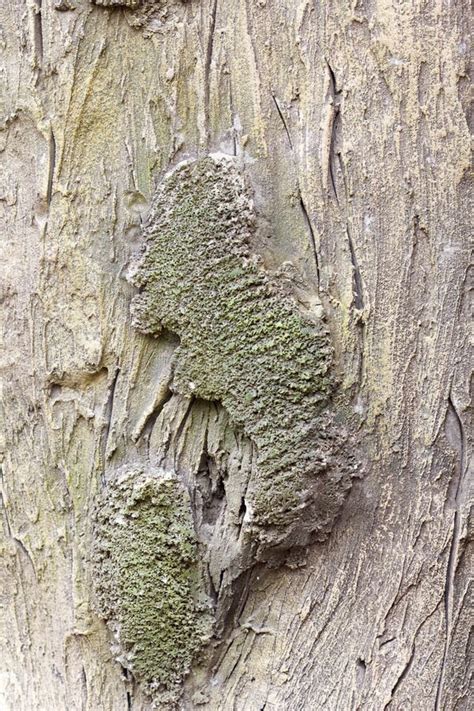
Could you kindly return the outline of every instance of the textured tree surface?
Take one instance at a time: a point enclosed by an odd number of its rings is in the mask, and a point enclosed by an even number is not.
[[[269,709],[460,711],[472,707],[472,500],[468,330],[469,256],[469,136],[466,122],[468,2],[252,0],[12,0],[0,3],[0,130],[2,254],[2,507],[0,594],[0,707],[9,711],[145,711],[153,707],[250,711]],[[305,318],[321,336],[333,389],[316,390],[337,430],[351,478],[334,526],[305,550],[299,545],[270,565],[242,543],[249,517],[247,482],[257,481],[269,432],[257,430],[237,384],[252,381],[249,358],[228,371],[233,378],[242,366],[242,380],[188,379],[195,360],[182,361],[200,330],[160,310],[154,324],[132,321],[132,300],[137,305],[136,267],[146,236],[143,229],[164,176],[184,161],[200,161],[210,154],[229,155],[249,185],[255,224],[246,237],[244,275],[258,272],[278,304],[263,310],[265,326],[281,307],[298,334]],[[278,377],[268,408],[281,436],[276,453],[293,461],[303,438],[284,427]],[[206,330],[205,367],[222,355]],[[294,421],[301,427],[316,422],[303,407]],[[144,607],[133,591],[137,575],[146,593]],[[317,459],[322,427],[307,448]],[[215,637],[209,644],[209,614],[215,621]],[[270,383],[268,367],[257,385]],[[149,685],[165,685],[154,698]]]

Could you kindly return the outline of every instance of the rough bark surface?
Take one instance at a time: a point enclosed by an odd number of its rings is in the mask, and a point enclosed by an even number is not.
[[[469,709],[473,670],[472,605],[472,414],[469,389],[468,310],[469,135],[465,115],[467,101],[468,3],[369,0],[315,3],[304,0],[180,0],[109,3],[84,0],[11,0],[0,7],[1,94],[0,99],[0,210],[2,225],[2,422],[1,643],[0,704],[6,710],[146,711],[153,703],[111,646],[110,630],[97,612],[93,562],[94,512],[111,479],[121,472],[172,472],[198,493],[204,581],[212,604],[218,604],[222,555],[234,559],[236,540],[227,536],[232,523],[238,528],[243,484],[258,464],[255,443],[233,424],[223,404],[170,389],[179,341],[166,330],[156,337],[140,333],[131,322],[131,301],[138,291],[126,278],[143,242],[142,228],[157,186],[172,166],[219,152],[236,159],[251,183],[258,225],[251,245],[263,268],[317,320],[324,313],[334,352],[332,369],[339,386],[337,404],[356,444],[360,470],[330,536],[276,568],[258,562],[233,581],[219,630],[221,637],[198,655],[181,695],[160,701],[187,709],[460,710]],[[143,542],[132,531],[130,540],[138,551]]]

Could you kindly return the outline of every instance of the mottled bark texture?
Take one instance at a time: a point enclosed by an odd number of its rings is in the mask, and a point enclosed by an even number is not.
[[[153,707],[245,711],[271,710],[468,710],[473,667],[472,499],[468,329],[469,257],[469,139],[467,121],[468,2],[309,2],[305,0],[120,0],[12,0],[0,4],[1,97],[0,131],[2,250],[2,527],[1,531],[0,706],[9,711],[144,711]],[[190,195],[179,181],[185,173],[196,181]],[[224,166],[230,176],[214,181],[215,167]]]

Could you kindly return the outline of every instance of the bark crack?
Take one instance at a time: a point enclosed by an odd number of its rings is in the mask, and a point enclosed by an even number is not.
[[[336,134],[340,117],[340,99],[341,89],[338,90],[334,72],[328,61],[326,59],[327,66],[329,71],[333,114],[331,122],[331,126],[329,146],[328,169],[331,183],[337,203],[338,201],[338,197],[335,177],[333,165],[336,140]]]
[[[150,436],[152,430],[158,418],[166,404],[169,402],[173,395],[173,393],[170,387],[172,378],[170,378],[159,391],[156,399],[149,411],[145,415],[143,419],[139,424],[132,436],[133,441],[136,442],[142,437],[147,435]]]
[[[290,148],[293,152],[293,144],[290,132],[285,118],[282,112],[278,101],[275,95],[272,92],[272,98],[275,105],[277,109],[278,114],[283,125],[287,136]]]
[[[43,38],[42,15],[42,0],[36,0],[33,10],[34,15],[33,20],[33,30],[34,52],[36,67],[41,71],[43,60]]]
[[[53,182],[56,162],[56,142],[55,138],[54,133],[51,126],[50,131],[49,147],[48,166],[48,172],[47,191],[46,200],[48,209],[51,203]]]
[[[433,616],[437,611],[441,604],[439,601],[434,608],[420,623],[414,633],[412,646],[410,655],[405,665],[392,688],[389,701],[384,705],[384,711],[389,708],[393,700],[397,690],[409,673],[413,665],[416,649],[416,640],[421,630],[424,626]]]
[[[340,98],[342,90],[337,88],[337,84],[335,74],[328,60],[325,58],[329,76],[329,96],[327,110],[327,115],[323,132],[322,143],[322,160],[323,184],[326,190],[329,181],[338,205],[339,201],[334,170],[335,152],[336,138],[340,115]]]
[[[347,221],[346,226],[346,231],[352,267],[352,279],[353,301],[355,308],[359,310],[363,310],[365,305],[363,291],[363,285],[360,268],[357,258],[349,224]],[[344,167],[341,156],[338,156],[343,180],[346,203],[348,205],[348,192]]]
[[[14,535],[11,527],[7,510],[5,503],[4,497],[2,493],[0,493],[0,509],[3,513],[6,534],[14,543],[17,548],[25,557],[28,561],[31,566],[33,573],[35,579],[37,579],[37,575],[35,566],[32,558],[28,550],[24,544],[19,538]]]
[[[299,203],[310,240],[314,259],[317,277],[317,285],[318,291],[320,284],[320,267],[315,235],[304,200],[303,200],[299,178],[299,172],[297,168],[298,180]],[[285,131],[288,139],[289,146],[294,158],[294,148],[293,143],[288,125],[275,94],[271,93],[272,98]]]
[[[118,379],[120,373],[120,369],[117,365],[112,380],[109,387],[107,401],[105,406],[104,419],[105,425],[102,436],[101,459],[101,470],[102,484],[105,485],[105,478],[104,473],[105,463],[111,456],[112,452],[107,452],[109,438],[111,430],[111,426],[114,402],[115,392]]]
[[[210,138],[209,114],[210,98],[210,76],[214,43],[214,36],[216,24],[217,8],[218,0],[214,0],[211,11],[209,37],[206,50],[205,66],[204,71],[204,108],[208,145]]]
[[[310,238],[315,264],[317,277],[317,283],[318,291],[320,284],[320,270],[319,259],[316,244],[315,234],[303,199],[300,192],[300,206],[303,213],[304,218]]]
[[[465,461],[465,430],[459,412],[454,403],[451,391],[448,397],[447,415],[450,414],[456,426],[456,434],[459,468],[454,497],[454,505],[453,530],[447,565],[444,594],[445,614],[445,641],[442,661],[438,681],[435,705],[435,711],[441,711],[442,705],[443,688],[453,627],[453,616],[455,577],[461,537],[461,525],[462,515],[461,510],[463,485],[467,469]]]
[[[175,439],[176,442],[179,443],[187,422],[191,414],[195,398],[191,396],[186,410],[182,419],[177,429]],[[177,468],[177,459],[179,458],[178,451],[178,446],[177,448],[175,458],[175,468]]]
[[[391,697],[388,703],[384,707],[384,711],[389,707],[392,702],[397,690],[401,685],[404,680],[410,671],[412,667],[415,655],[416,649],[416,645],[414,640],[411,651],[410,656],[402,671],[398,677],[392,689],[391,693]]]

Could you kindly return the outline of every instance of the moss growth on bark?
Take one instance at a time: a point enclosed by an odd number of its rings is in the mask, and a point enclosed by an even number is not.
[[[307,542],[308,530],[326,529],[341,501],[345,485],[335,486],[337,476],[331,480],[331,486],[323,492],[320,476],[327,468],[328,441],[333,437],[332,425],[321,414],[328,402],[332,388],[330,373],[332,352],[327,330],[321,320],[304,315],[295,302],[263,267],[260,259],[251,253],[249,239],[255,228],[255,214],[247,187],[233,160],[222,156],[209,156],[198,161],[181,164],[163,180],[156,194],[145,231],[146,248],[132,278],[141,289],[134,301],[134,322],[143,332],[158,335],[164,326],[181,338],[174,369],[174,388],[182,393],[222,402],[234,423],[256,443],[259,454],[257,479],[251,483],[248,493],[248,515],[255,530],[273,527],[273,541],[289,545]],[[312,523],[301,526],[302,509],[312,508]],[[263,540],[269,533],[261,530],[258,536]],[[314,507],[317,497],[322,505]]]
[[[196,541],[188,495],[175,476],[162,472],[151,474],[131,470],[124,472],[107,487],[97,509],[94,542],[94,574],[98,611],[108,622],[119,643],[118,657],[162,704],[175,700],[180,695],[182,676],[188,672],[194,656],[210,637],[212,630],[212,619],[208,602],[203,589],[198,562]]]

